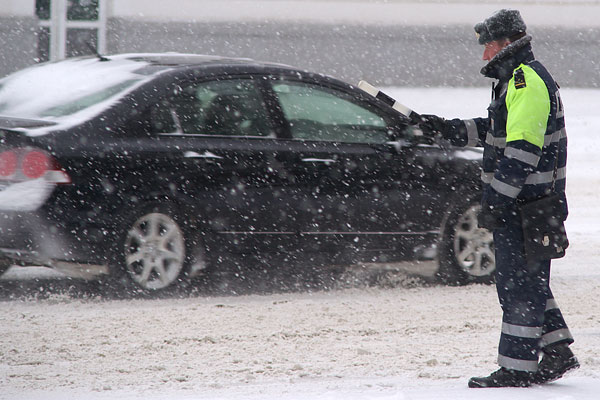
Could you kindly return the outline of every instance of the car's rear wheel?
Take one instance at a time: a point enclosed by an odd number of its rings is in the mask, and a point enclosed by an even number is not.
[[[121,256],[124,271],[127,276],[135,285],[144,290],[161,290],[173,285],[184,278],[187,270],[186,243],[186,237],[183,231],[174,215],[160,208],[156,208],[143,213],[130,224],[125,231],[122,241]]]
[[[451,211],[444,225],[439,250],[439,268],[437,276],[442,282],[450,284],[466,284],[471,282],[494,283],[495,262],[493,236],[489,230],[478,227],[477,217],[482,207],[475,201],[462,202]]]

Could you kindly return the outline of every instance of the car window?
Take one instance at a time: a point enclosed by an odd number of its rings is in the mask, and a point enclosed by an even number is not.
[[[388,128],[385,119],[371,110],[352,102],[350,96],[345,93],[311,84],[296,82],[278,82],[273,84],[273,88],[279,100],[284,114],[287,119],[292,137],[297,139],[359,143],[384,143],[388,137]]]
[[[106,87],[94,92],[81,97],[44,110],[39,112],[40,117],[61,117],[74,114],[82,110],[89,108],[106,100],[121,92],[140,81],[139,79],[131,79],[112,86]]]
[[[156,104],[151,108],[150,115],[152,133],[183,133],[180,125],[178,122],[179,120],[171,103],[167,100],[163,99]]]
[[[161,132],[179,132],[189,134],[224,135],[241,136],[267,136],[271,135],[266,108],[259,90],[254,81],[250,79],[229,79],[177,87],[173,95],[168,101],[168,108],[161,104],[153,110],[151,114],[153,130]]]

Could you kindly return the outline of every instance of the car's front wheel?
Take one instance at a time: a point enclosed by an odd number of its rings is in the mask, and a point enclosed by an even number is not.
[[[186,271],[186,238],[183,231],[173,215],[159,209],[143,213],[129,225],[123,235],[121,251],[121,256],[123,268],[127,276],[135,285],[144,290],[159,290],[171,286],[183,278]]]
[[[477,201],[469,201],[458,205],[451,210],[443,228],[439,250],[439,264],[438,277],[442,282],[450,284],[464,284],[472,282],[485,283],[490,283],[494,282],[495,263],[493,234],[488,229],[478,228],[477,217],[482,208]]]

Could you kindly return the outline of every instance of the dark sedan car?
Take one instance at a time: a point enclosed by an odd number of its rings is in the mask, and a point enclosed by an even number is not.
[[[37,265],[84,270],[94,267],[118,277],[126,277],[143,290],[162,289],[195,275],[220,268],[222,260],[285,255],[285,260],[312,260],[317,254],[329,264],[384,263],[429,259],[437,262],[433,274],[447,282],[489,281],[495,268],[491,234],[477,228],[480,152],[441,146],[415,134],[413,129],[390,107],[357,88],[332,78],[282,65],[249,60],[169,53],[116,55],[103,58],[78,58],[31,67],[0,80],[0,272],[12,265]]]

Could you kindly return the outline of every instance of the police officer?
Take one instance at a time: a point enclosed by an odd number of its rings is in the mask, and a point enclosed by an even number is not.
[[[482,211],[479,220],[480,227],[492,230],[494,235],[496,262],[496,285],[503,316],[498,359],[500,369],[485,377],[474,377],[469,380],[468,387],[522,387],[553,381],[563,376],[565,372],[580,367],[569,346],[573,339],[549,287],[550,260],[526,260],[523,248],[523,234],[517,204],[522,201],[532,200],[547,195],[554,184],[554,191],[561,194],[566,215],[565,179],[567,144],[563,109],[557,85],[543,65],[534,58],[531,45],[531,36],[527,35],[525,24],[518,10],[501,9],[474,27],[480,44],[485,46],[483,59],[488,62],[481,71],[483,75],[496,80],[487,118],[445,120],[435,115],[424,115],[421,127],[426,134],[441,136],[458,146],[484,146],[482,181],[483,185]],[[538,364],[540,351],[543,355]]]

